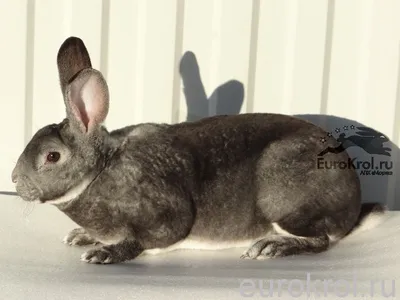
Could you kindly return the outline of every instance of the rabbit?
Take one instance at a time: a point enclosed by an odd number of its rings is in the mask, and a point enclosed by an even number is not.
[[[93,245],[80,256],[82,261],[94,264],[113,264],[131,261],[142,255],[161,253],[181,249],[216,250],[231,248],[244,248],[238,259],[255,259],[278,258],[302,254],[315,255],[322,253],[356,229],[369,216],[384,212],[384,207],[380,203],[361,204],[360,180],[354,169],[331,169],[317,168],[317,155],[327,144],[336,142],[332,137],[320,142],[326,135],[322,128],[296,117],[272,113],[248,113],[207,117],[197,121],[172,124],[141,124],[126,127],[110,133],[104,125],[109,109],[109,88],[101,72],[89,66],[82,39],[70,36],[60,47],[57,58],[61,88],[67,116],[57,124],[50,124],[37,131],[21,153],[11,175],[17,193],[24,200],[54,205],[79,226],[68,234],[64,240],[67,244],[79,246]],[[328,158],[347,161],[349,157],[346,152],[335,154],[326,154]]]

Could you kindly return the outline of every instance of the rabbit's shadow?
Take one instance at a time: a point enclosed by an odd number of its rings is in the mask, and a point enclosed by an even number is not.
[[[194,121],[214,115],[229,114],[239,114],[244,100],[244,88],[243,84],[236,80],[231,80],[221,85],[207,98],[204,86],[201,79],[199,67],[195,55],[191,52],[186,52],[181,59],[180,68],[180,72],[183,83],[187,106],[187,121]],[[377,202],[385,204],[389,210],[400,210],[400,168],[400,148],[390,141],[383,146],[391,148],[390,156],[369,154],[360,147],[351,147],[346,150],[352,159],[356,158],[359,161],[371,161],[372,156],[376,164],[380,164],[380,162],[393,162],[392,175],[361,175],[362,168],[358,170],[362,188],[363,202]],[[353,120],[343,118],[336,116],[316,114],[300,114],[295,116],[306,120],[322,128],[327,132],[331,132],[338,128],[342,128],[346,126],[365,127],[370,127]],[[211,107],[216,107],[216,112],[211,112]]]
[[[188,51],[183,56],[181,60],[179,69],[183,83],[185,96],[187,107],[187,121],[194,121],[215,115],[229,114],[230,115],[238,114],[240,112],[244,99],[244,88],[243,84],[236,80],[231,80],[223,84],[216,88],[208,99],[201,77],[199,67],[195,56],[192,52]]]

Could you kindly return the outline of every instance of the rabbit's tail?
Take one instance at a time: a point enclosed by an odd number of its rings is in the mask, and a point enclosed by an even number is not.
[[[380,203],[365,203],[361,205],[361,209],[358,220],[353,228],[346,236],[355,234],[372,229],[379,225],[384,218],[384,215],[386,211],[386,207]]]

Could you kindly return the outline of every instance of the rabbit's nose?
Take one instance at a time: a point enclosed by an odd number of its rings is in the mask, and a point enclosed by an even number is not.
[[[17,179],[18,177],[16,172],[15,169],[14,169],[12,173],[12,174],[11,178],[13,183],[17,183]]]

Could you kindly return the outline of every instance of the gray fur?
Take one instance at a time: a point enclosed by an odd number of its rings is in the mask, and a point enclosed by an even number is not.
[[[67,118],[60,123],[47,126],[37,132],[22,153],[13,172],[17,192],[26,201],[39,200],[44,203],[63,196],[86,180],[91,183],[71,201],[55,205],[82,228],[70,233],[69,244],[76,238],[76,244],[104,244],[83,254],[82,260],[92,263],[117,263],[133,259],[148,249],[168,247],[189,237],[211,241],[218,243],[251,240],[255,242],[243,256],[244,258],[277,257],[307,253],[318,253],[329,249],[331,235],[339,239],[350,232],[358,222],[362,210],[360,184],[356,171],[352,169],[317,169],[317,156],[328,144],[334,146],[335,140],[330,137],[325,145],[319,139],[327,135],[321,128],[302,120],[285,115],[260,113],[210,117],[198,121],[167,125],[148,124],[131,126],[109,133],[96,118],[103,119],[101,110],[108,101],[107,85],[99,72],[90,68],[82,71],[70,84],[84,76],[97,76],[97,85],[92,88],[101,95],[98,115],[94,114],[92,129],[74,113],[69,105],[74,102],[66,87]],[[47,153],[57,151],[62,155],[58,163],[44,163]],[[326,159],[347,161],[348,155],[344,152],[337,154],[326,154]],[[292,236],[284,236],[272,228],[273,222]]]

